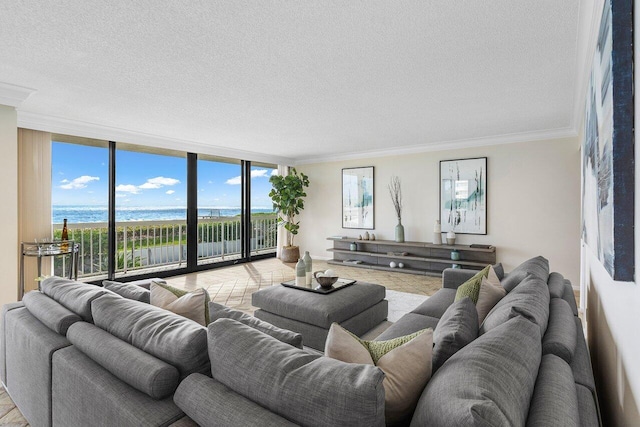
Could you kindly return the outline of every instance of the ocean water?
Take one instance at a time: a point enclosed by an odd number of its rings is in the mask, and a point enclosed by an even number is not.
[[[52,223],[57,224],[62,224],[65,217],[70,224],[79,223],[108,222],[108,208],[105,206],[66,206],[54,205],[52,208]],[[142,221],[186,219],[186,208],[182,207],[130,207],[116,209],[116,221]],[[226,207],[224,208],[215,208],[207,207],[198,209],[198,216],[230,217],[240,215],[241,211],[239,208]],[[261,213],[272,213],[273,209],[251,209],[252,214]]]

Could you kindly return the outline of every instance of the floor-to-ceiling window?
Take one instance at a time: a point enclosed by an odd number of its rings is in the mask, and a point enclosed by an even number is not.
[[[187,259],[187,161],[185,152],[156,149],[128,144],[117,143],[116,158],[115,207],[116,235],[115,272],[116,276],[129,274],[138,270],[166,270],[186,267]]]
[[[91,279],[116,278],[178,274],[275,254],[276,244],[276,219],[268,193],[272,189],[268,178],[276,173],[278,166],[200,154],[142,146],[119,142],[99,141],[56,134],[52,144],[53,172],[53,236],[60,239],[63,219],[68,219],[69,237],[80,244],[80,261],[79,276]],[[67,260],[57,259],[55,274],[61,275]]]
[[[237,161],[210,156],[200,155],[197,162],[198,188],[197,196],[198,222],[198,264],[204,264],[208,263],[242,259],[242,238],[241,214],[242,210],[242,173],[241,162]]]
[[[272,188],[269,178],[277,173],[277,165],[271,164],[258,163],[252,162],[250,172],[251,176],[250,193],[251,233],[252,231],[251,246],[251,255],[255,255],[271,253],[275,253],[276,249],[277,229],[277,218],[273,208],[273,204],[269,194]]]
[[[60,135],[52,135],[52,220],[53,238],[60,239],[62,233],[63,221],[67,219],[69,238],[77,242],[79,246],[79,261],[78,268],[80,276],[86,276],[106,274],[108,266],[108,171],[109,157],[108,142],[97,140]],[[54,275],[64,275],[68,271],[67,258],[57,257],[54,260]]]

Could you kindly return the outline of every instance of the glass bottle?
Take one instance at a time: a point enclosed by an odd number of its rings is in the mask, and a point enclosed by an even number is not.
[[[60,247],[62,251],[68,251],[69,246],[68,245],[67,240],[68,242],[68,235],[67,218],[63,219],[63,226],[62,230],[61,237],[62,242]]]

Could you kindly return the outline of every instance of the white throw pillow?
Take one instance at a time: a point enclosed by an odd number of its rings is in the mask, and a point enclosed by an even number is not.
[[[385,416],[387,424],[394,424],[404,421],[411,416],[422,393],[431,376],[432,365],[433,332],[431,328],[419,331],[410,335],[386,341],[363,341],[334,322],[330,329],[325,346],[325,356],[349,363],[368,364],[377,366],[386,374],[383,383],[385,391]]]
[[[162,308],[192,320],[204,326],[208,325],[208,303],[210,299],[208,293],[205,289],[201,288],[191,291],[187,291],[175,288],[171,286],[152,281],[150,287],[150,304]]]

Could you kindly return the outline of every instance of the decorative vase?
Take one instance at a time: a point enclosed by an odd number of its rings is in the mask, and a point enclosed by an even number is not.
[[[454,231],[449,231],[446,236],[447,244],[449,245],[453,245],[455,244],[456,236]]]
[[[457,261],[460,260],[460,254],[457,250],[453,250],[451,253],[451,260]]]
[[[305,277],[306,285],[311,285],[312,275],[312,260],[310,256],[308,251],[305,251],[305,253],[303,259],[305,266],[305,273],[306,273]]]
[[[299,247],[297,246],[284,246],[281,250],[281,258],[282,262],[289,263],[293,263],[297,261],[300,257]]]
[[[433,243],[436,245],[441,245],[442,243],[442,238],[440,221],[436,220],[434,227],[434,234]]]
[[[405,241],[404,232],[404,228],[402,224],[400,218],[395,228],[395,241],[399,243],[403,243]]]
[[[296,278],[295,280],[296,286],[302,286],[302,287],[306,286],[306,271],[305,264],[302,258],[300,258],[297,263],[296,266]]]
[[[368,232],[365,232],[363,238],[363,240],[369,240],[370,238],[370,236]]]
[[[371,236],[370,240],[375,241],[376,239],[376,237],[374,233],[372,233]]]
[[[350,245],[350,251],[357,251],[357,244],[354,242],[353,241]]]

